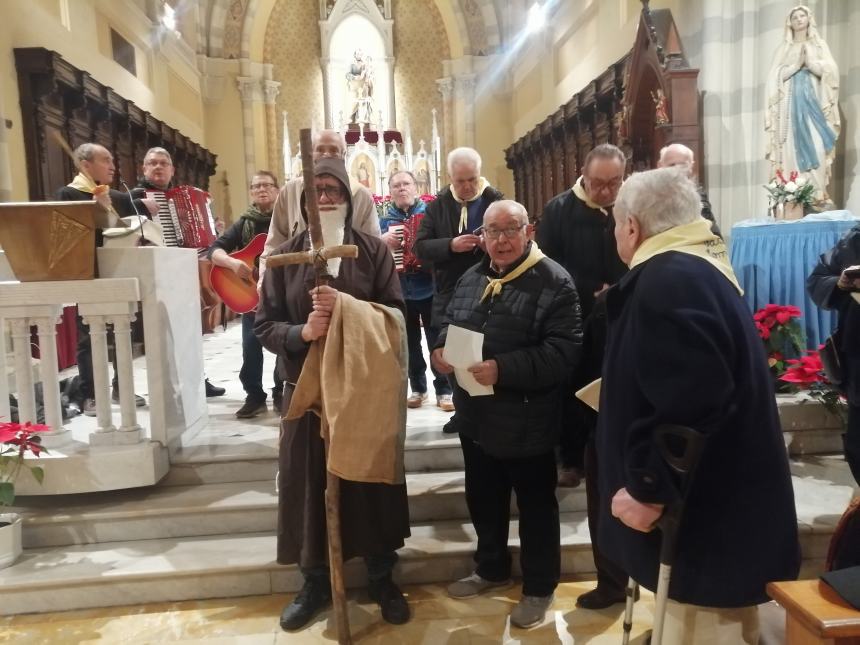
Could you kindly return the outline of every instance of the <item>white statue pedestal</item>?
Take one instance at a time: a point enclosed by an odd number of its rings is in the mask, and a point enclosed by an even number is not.
[[[202,430],[208,422],[204,383],[197,251],[190,249],[152,247],[97,248],[97,265],[99,278],[135,277],[139,279],[143,319],[150,415],[151,438],[162,443],[173,453]]]

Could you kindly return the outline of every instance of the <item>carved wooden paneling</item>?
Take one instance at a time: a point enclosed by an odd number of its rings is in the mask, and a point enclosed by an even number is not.
[[[135,184],[144,152],[151,146],[161,146],[173,152],[180,138],[185,156],[180,174],[196,186],[206,189],[216,166],[216,156],[196,144],[192,144],[182,135],[96,80],[85,71],[76,69],[54,52],[43,48],[20,48],[14,50],[20,96],[30,200],[52,199],[56,191],[70,180],[74,173],[72,164],[53,139],[52,131],[60,133],[72,147],[91,141],[104,145],[114,154],[119,172],[114,186],[119,188],[119,175],[130,185]]]
[[[692,149],[697,158],[701,157],[701,126],[699,120],[698,70],[689,67],[669,10],[650,10],[645,4],[633,48],[575,95],[555,112],[505,150],[507,164],[514,172],[517,200],[524,204],[532,215],[538,213],[548,199],[573,185],[581,169],[585,156],[598,144],[611,143],[620,147],[628,159],[627,172],[654,167],[660,147],[672,142],[683,143]],[[654,100],[651,94],[659,88],[666,97],[670,123],[654,126]],[[705,164],[699,162],[700,173]]]

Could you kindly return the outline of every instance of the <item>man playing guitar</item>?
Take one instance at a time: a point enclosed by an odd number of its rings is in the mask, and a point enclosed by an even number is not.
[[[278,182],[274,174],[261,169],[255,173],[250,184],[251,205],[239,219],[223,232],[209,249],[209,257],[215,266],[230,270],[256,293],[256,278],[254,269],[245,262],[228,254],[245,247],[258,235],[268,233],[274,204],[278,194]],[[240,380],[247,396],[245,402],[235,413],[237,418],[252,418],[265,411],[267,395],[263,387],[263,349],[253,330],[256,312],[252,310],[242,314],[243,361],[240,373]],[[283,383],[278,380],[277,371],[274,376],[273,401],[275,410],[279,412],[282,398]],[[259,261],[259,256],[255,261],[255,266]]]

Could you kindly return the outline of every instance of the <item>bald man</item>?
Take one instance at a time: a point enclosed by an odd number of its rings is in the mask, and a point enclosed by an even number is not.
[[[661,149],[658,162],[658,168],[675,167],[683,167],[689,178],[696,182],[695,169],[695,159],[693,151],[688,147],[679,143],[673,143]],[[697,184],[701,202],[701,216],[712,222],[711,231],[722,238],[720,228],[716,222],[706,193],[702,187]]]

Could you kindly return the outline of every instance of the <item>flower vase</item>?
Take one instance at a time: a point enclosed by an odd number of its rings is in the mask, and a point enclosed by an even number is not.
[[[15,513],[0,514],[0,549],[0,569],[7,567],[13,564],[21,554],[23,549],[22,544],[22,517]]]
[[[786,220],[798,220],[803,218],[804,214],[804,209],[803,204],[796,202],[785,202],[783,210],[783,218]]]

